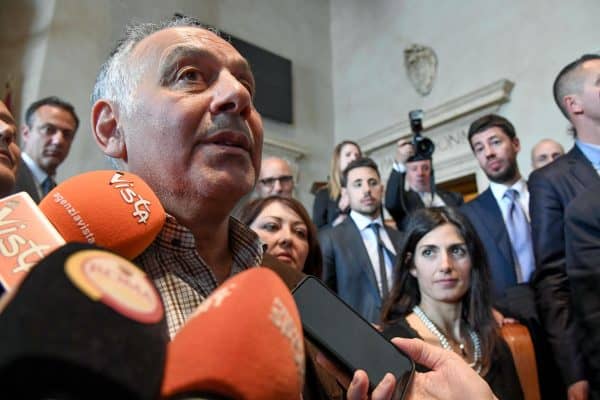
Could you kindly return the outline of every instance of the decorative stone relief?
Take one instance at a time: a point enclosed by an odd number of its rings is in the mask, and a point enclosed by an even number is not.
[[[426,46],[415,44],[413,44],[404,50],[404,60],[405,66],[409,80],[418,93],[422,96],[426,96],[431,92],[437,73],[438,60],[436,55],[432,48]]]

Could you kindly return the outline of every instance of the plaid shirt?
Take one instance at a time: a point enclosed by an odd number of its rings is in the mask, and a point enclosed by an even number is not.
[[[172,339],[199,304],[217,288],[218,283],[212,271],[196,251],[195,240],[190,230],[178,223],[174,217],[168,215],[166,223],[155,240],[134,262],[144,270],[153,281],[161,296],[164,304],[169,334]],[[250,267],[258,265],[262,262],[262,245],[256,234],[236,219],[230,217],[229,232],[229,244],[233,254],[233,262],[231,270],[231,276]]]

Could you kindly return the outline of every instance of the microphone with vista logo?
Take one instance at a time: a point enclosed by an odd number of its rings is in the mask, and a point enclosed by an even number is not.
[[[106,248],[128,259],[133,259],[149,246],[161,230],[166,218],[165,212],[159,200],[146,183],[133,173],[110,170],[85,173],[71,178],[57,186],[43,199],[38,208],[27,194],[23,192],[0,200],[0,257],[0,277],[0,281],[7,290],[14,288],[28,271],[46,255],[66,242],[79,242],[93,244]]]
[[[259,400],[299,399],[303,387],[305,362],[302,330],[298,311],[288,288],[274,272],[264,267],[255,267],[240,273],[226,281],[206,299],[168,345],[165,375],[162,390],[163,399],[232,399]]]
[[[104,170],[85,173],[71,178],[57,186],[45,196],[38,206],[62,236],[66,242],[83,242],[104,247],[128,259],[135,258],[150,245],[165,223],[166,215],[159,200],[149,186],[138,176],[129,172],[110,170]]]
[[[2,300],[3,308],[0,313],[0,386],[3,393],[10,393],[13,398],[36,399],[156,399],[160,393],[168,336],[161,299],[148,277],[129,261],[115,254],[87,244],[71,243],[58,249],[43,259],[22,281],[18,289],[7,294]]]

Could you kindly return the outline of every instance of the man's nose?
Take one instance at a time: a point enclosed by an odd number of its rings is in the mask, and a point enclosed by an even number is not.
[[[273,191],[274,193],[279,195],[280,194],[283,192],[283,189],[279,179],[278,179],[274,181]]]
[[[4,146],[8,147],[15,139],[15,134],[14,132],[8,124],[2,121],[0,121],[0,141]]]
[[[214,92],[212,101],[210,107],[211,114],[217,114],[225,112],[239,114],[245,117],[250,114],[252,101],[249,89],[245,86],[227,69],[223,69],[219,74],[218,78],[214,85]]]
[[[64,132],[60,129],[57,129],[55,133],[51,136],[50,141],[52,144],[56,145],[60,145],[66,142],[66,136]]]

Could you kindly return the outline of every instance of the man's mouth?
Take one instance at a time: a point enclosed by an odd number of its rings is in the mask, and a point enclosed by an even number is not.
[[[499,160],[495,160],[487,163],[487,167],[490,169],[495,170],[499,169],[502,166],[502,162]]]
[[[203,143],[224,146],[239,148],[248,152],[252,151],[251,150],[251,141],[248,135],[244,132],[228,130],[222,130],[214,133],[207,137],[202,140]]]

